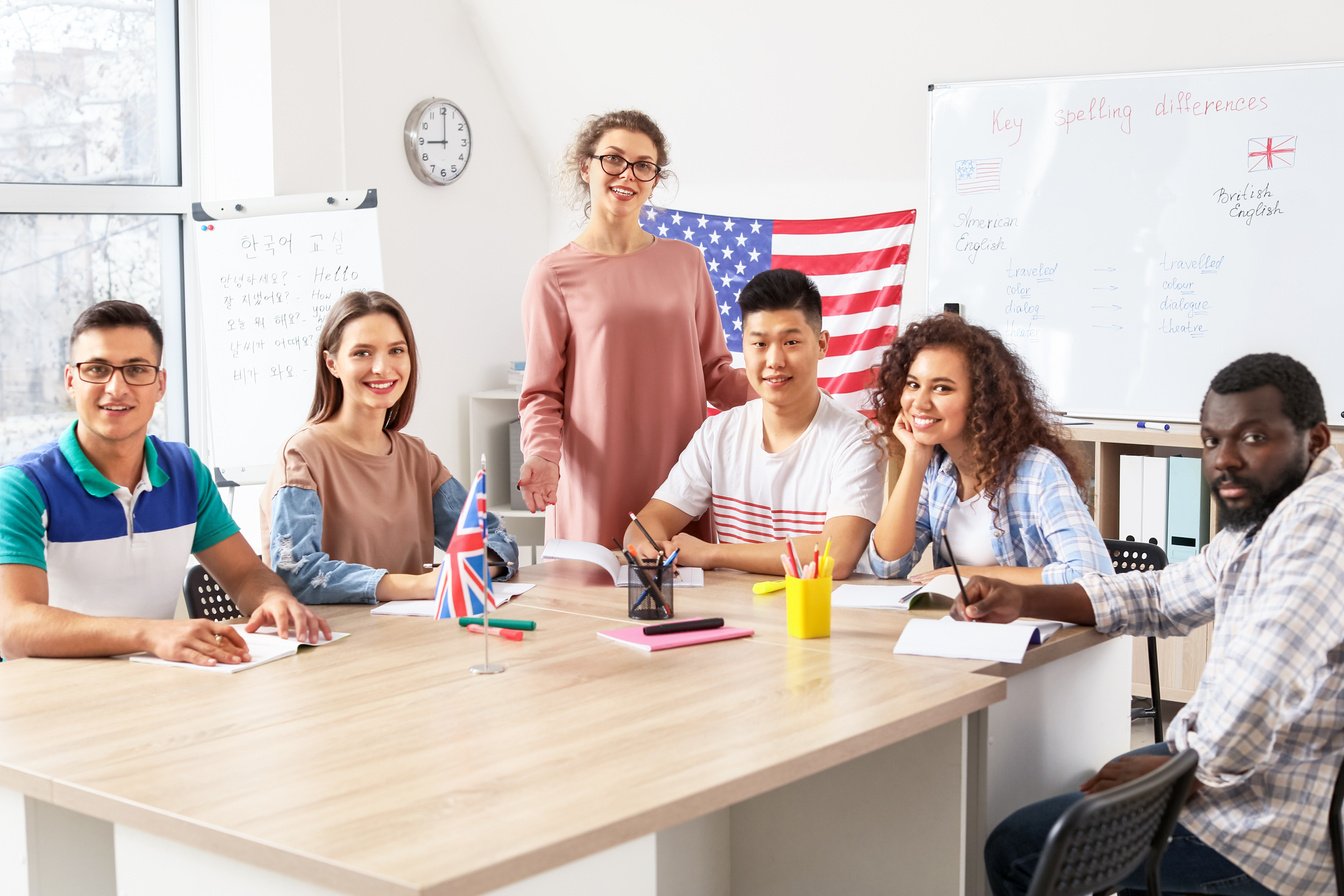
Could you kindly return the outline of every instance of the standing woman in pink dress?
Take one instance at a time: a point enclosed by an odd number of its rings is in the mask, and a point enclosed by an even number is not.
[[[588,120],[566,156],[577,194],[586,197],[587,224],[573,242],[539,260],[532,271],[523,295],[522,314],[527,353],[520,405],[523,463],[519,486],[533,512],[555,504],[553,536],[607,544],[626,530],[628,513],[641,507],[659,486],[706,415],[706,400],[725,410],[754,397],[742,370],[732,369],[707,268],[699,250],[685,242],[658,238],[640,228],[640,215],[655,186],[666,176],[667,144],[658,126],[640,111],[618,111]]]

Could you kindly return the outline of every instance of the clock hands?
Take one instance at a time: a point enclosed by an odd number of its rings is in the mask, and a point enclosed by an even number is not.
[[[471,152],[470,137],[465,117],[451,101],[435,97],[419,102],[407,117],[405,132],[405,149],[408,161],[416,177],[426,184],[441,185],[453,182],[461,173]],[[435,128],[433,120],[436,115],[440,120],[439,127]],[[439,139],[429,139],[437,130]]]
[[[427,144],[433,144],[442,145],[446,147],[447,143],[447,127],[445,110],[440,109],[440,116],[443,122],[443,139],[438,141],[430,140],[426,141]]]

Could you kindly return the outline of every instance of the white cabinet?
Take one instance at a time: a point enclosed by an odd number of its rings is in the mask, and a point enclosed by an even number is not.
[[[498,389],[470,394],[469,399],[468,430],[469,446],[468,469],[475,469],[482,454],[487,459],[487,508],[500,517],[520,546],[520,560],[525,565],[535,561],[545,537],[545,515],[510,508],[510,497],[516,484],[510,470],[509,424],[518,418],[518,391],[514,389]]]

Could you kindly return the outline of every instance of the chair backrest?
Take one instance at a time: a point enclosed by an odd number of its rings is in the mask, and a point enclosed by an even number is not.
[[[203,566],[196,564],[189,569],[184,579],[183,594],[189,616],[194,619],[204,618],[215,621],[225,621],[245,616],[224,591],[221,585],[210,576]]]
[[[1160,894],[1159,865],[1190,789],[1198,759],[1196,751],[1187,748],[1155,770],[1132,781],[1100,793],[1087,795],[1064,812],[1049,832],[1027,896],[1084,896],[1116,886],[1146,861],[1149,893]]]
[[[1166,568],[1167,560],[1165,552],[1160,546],[1147,542],[1112,539],[1102,539],[1110,556],[1114,570],[1117,574],[1125,572],[1159,570]]]
[[[1344,809],[1344,764],[1342,764],[1336,780],[1330,804],[1329,825],[1329,832],[1334,863],[1338,896],[1344,896],[1344,833],[1342,829],[1341,809]]]

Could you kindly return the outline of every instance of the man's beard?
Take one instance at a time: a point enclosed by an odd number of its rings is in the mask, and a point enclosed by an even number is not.
[[[1287,471],[1282,478],[1267,491],[1263,491],[1257,486],[1230,476],[1223,476],[1211,483],[1223,526],[1234,531],[1258,529],[1278,505],[1303,483],[1311,461],[1306,458],[1298,468]],[[1217,490],[1222,485],[1232,485],[1245,488],[1250,502],[1241,508],[1229,508]]]

